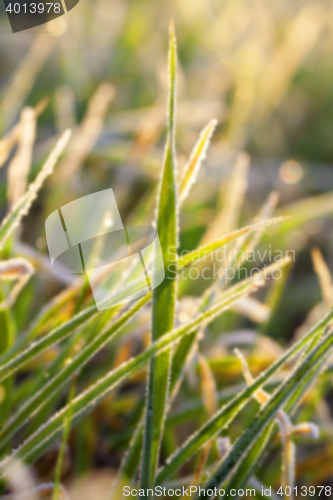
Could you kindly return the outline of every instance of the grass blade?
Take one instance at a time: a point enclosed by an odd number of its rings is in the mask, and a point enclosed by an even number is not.
[[[14,344],[16,333],[16,328],[14,319],[11,310],[7,308],[7,309],[0,310],[0,354],[6,352]],[[5,383],[0,386],[1,395],[0,400],[0,425],[2,426],[4,422],[9,417],[12,401],[13,379],[9,378]],[[0,301],[6,301],[2,290],[0,287]]]
[[[195,250],[184,255],[179,257],[178,264],[178,268],[181,269],[190,265],[195,262],[216,251],[225,245],[252,232],[256,231],[269,226],[282,223],[286,220],[284,217],[278,217],[268,220],[262,221],[233,232],[215,240],[204,245]]]
[[[226,489],[226,494],[230,494],[230,490],[235,488],[239,489],[246,485],[248,481],[255,471],[259,463],[262,458],[264,450],[266,449],[267,445],[270,441],[275,422],[271,421],[258,438],[247,454],[243,459],[235,471],[231,479],[228,483],[228,487]]]
[[[90,319],[97,311],[96,306],[92,306],[76,316],[72,319],[44,336],[39,340],[31,344],[26,350],[11,358],[4,364],[0,366],[0,382],[9,376],[14,373],[28,362],[47,349],[56,343],[59,342],[65,338],[79,326]]]
[[[64,419],[64,425],[63,435],[60,448],[56,465],[55,481],[52,500],[60,500],[60,492],[61,484],[60,486],[62,465],[66,446],[70,431],[72,414],[72,408],[71,403],[74,395],[75,389],[74,383],[72,383],[68,399],[69,401],[68,407],[68,411]]]
[[[36,114],[34,109],[28,107],[23,109],[21,114],[20,129],[20,134],[18,146],[16,153],[13,159],[11,160],[8,171],[8,196],[9,206],[12,207],[19,201],[26,191],[27,181],[31,166],[32,156],[36,132]]]
[[[41,338],[40,340],[33,342],[23,351],[16,355],[11,356],[9,359],[5,356],[5,360],[4,364],[0,365],[0,381],[4,379],[15,372],[25,364],[50,347],[64,339],[78,327],[85,323],[98,313],[96,306],[93,305],[75,316],[71,319]],[[115,297],[126,297],[126,292],[135,290],[137,286],[137,282],[133,282],[128,287],[124,287]],[[102,311],[102,320],[112,314],[111,310],[118,310],[119,306]],[[148,293],[145,297],[148,301],[151,297],[151,293]]]
[[[313,372],[317,373],[321,368],[323,363],[327,358],[332,348],[333,342],[333,329],[312,352],[306,357],[302,363],[288,378],[272,396],[268,403],[262,409],[249,427],[237,441],[233,448],[225,460],[205,486],[208,489],[217,487],[224,482],[246,452],[255,442],[256,440],[267,427],[286,401],[291,397],[298,387],[305,389],[308,387],[307,382],[309,375],[313,378]]]
[[[172,358],[172,366],[170,378],[170,391],[171,399],[173,399],[178,391],[183,371],[189,356],[193,349],[197,341],[197,331],[181,339],[176,348]],[[252,232],[261,231],[268,225],[275,223],[275,219],[268,221],[264,221],[234,232],[222,238],[216,242],[207,245],[198,256],[197,252],[192,252],[184,257],[179,258],[178,262],[180,262],[179,269],[189,265],[193,261],[202,255],[205,255],[207,251],[213,251],[223,245]],[[140,422],[137,431],[134,436],[127,453],[124,458],[120,468],[118,478],[132,479],[136,471],[137,463],[137,451],[140,447],[140,443],[142,443],[142,428],[143,422]],[[203,311],[208,305],[204,303],[202,309]],[[276,223],[280,222],[279,218]]]
[[[162,284],[153,291],[152,332],[152,341],[158,341],[164,334],[173,329],[177,296],[177,282],[172,271],[177,270],[177,255],[175,251],[178,245],[178,210],[176,176],[175,137],[176,91],[176,68],[177,64],[176,41],[172,23],[170,29],[169,72],[170,83],[169,108],[169,119],[168,134],[164,164],[159,191],[157,209],[157,229],[163,254],[165,271],[165,278]],[[157,466],[168,398],[171,360],[171,348],[166,350],[151,360],[148,374],[145,424],[141,473],[141,488],[148,488],[152,487]]]
[[[311,253],[314,269],[318,277],[320,285],[322,296],[328,307],[331,307],[333,300],[333,294],[332,277],[329,269],[327,265],[319,248],[313,248]]]
[[[108,395],[113,389],[117,387],[125,380],[138,370],[142,368],[149,362],[151,358],[164,351],[169,349],[173,344],[194,331],[199,327],[207,324],[225,311],[229,309],[232,304],[241,297],[257,289],[257,284],[250,280],[233,287],[225,294],[223,298],[216,303],[209,309],[201,314],[195,319],[183,327],[174,330],[165,335],[155,342],[141,354],[135,358],[129,360],[107,374],[94,385],[81,394],[72,401],[73,411],[73,421],[78,419],[81,415],[93,410],[96,404]],[[62,427],[64,416],[68,410],[68,406],[65,406],[62,410],[57,413],[44,425],[39,428],[38,431],[31,436],[16,450],[7,458],[1,463],[6,473],[6,466],[12,463],[12,458],[17,456],[22,460],[26,460],[58,434]]]
[[[198,142],[195,147],[189,162],[186,166],[180,183],[179,190],[179,203],[181,204],[185,199],[187,197],[192,186],[195,183],[197,175],[202,163],[205,159],[211,138],[217,125],[217,120],[213,119],[206,127],[202,132]]]

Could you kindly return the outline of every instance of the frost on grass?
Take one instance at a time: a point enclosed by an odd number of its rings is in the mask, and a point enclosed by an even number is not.
[[[10,292],[7,298],[0,303],[0,310],[5,309],[10,307],[14,304],[17,297],[20,292],[25,285],[33,274],[34,272],[34,268],[30,262],[23,258],[16,258],[5,261],[0,261],[0,281],[12,282],[14,281],[16,282],[14,286]]]
[[[8,238],[19,225],[22,218],[27,214],[41,187],[47,178],[52,172],[60,156],[63,152],[69,140],[71,133],[70,131],[66,131],[58,141],[33,183],[28,188],[26,192],[15,205],[3,221],[0,227],[0,250]]]

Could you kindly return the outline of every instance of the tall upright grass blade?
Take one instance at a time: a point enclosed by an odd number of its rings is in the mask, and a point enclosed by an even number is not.
[[[170,25],[169,72],[169,102],[168,133],[163,170],[159,190],[157,205],[157,219],[156,224],[163,254],[165,271],[165,278],[162,284],[153,291],[152,330],[152,342],[158,341],[164,334],[173,329],[177,296],[177,282],[173,273],[177,268],[178,226],[178,210],[176,176],[175,131],[176,109],[176,86],[177,56],[176,41],[173,24]],[[147,387],[146,412],[141,471],[141,488],[150,488],[154,481],[155,472],[158,465],[158,460],[168,399],[171,358],[171,348],[166,350],[151,360],[149,368]]]
[[[22,289],[34,273],[34,269],[30,262],[25,259],[21,258],[16,258],[12,259],[8,259],[7,261],[0,261],[0,281],[16,282],[9,294],[3,301],[0,301],[0,310],[6,309],[10,307],[14,304],[17,297]]]
[[[233,488],[239,489],[244,486],[260,464],[266,452],[269,445],[276,434],[277,429],[273,422],[271,422],[258,438],[251,450],[241,461],[233,474],[231,479],[228,484],[228,492]],[[285,411],[289,414],[293,412],[298,403],[317,375],[318,368],[315,366],[303,382],[304,383],[298,386],[288,401],[285,406]],[[317,438],[317,431],[313,429],[313,424],[302,425],[294,427],[294,434],[297,435],[297,428],[300,427],[307,432],[300,432],[300,434],[312,434],[312,437]],[[310,343],[313,347],[318,344],[318,341]],[[305,351],[311,352],[310,347]]]
[[[1,121],[1,129],[5,129],[12,124],[13,120],[17,114],[30,91],[40,71],[56,44],[56,38],[48,36],[46,32],[40,32],[34,39],[32,43],[26,52],[24,57],[21,61],[13,77],[8,82],[2,94],[1,103],[2,114]]]

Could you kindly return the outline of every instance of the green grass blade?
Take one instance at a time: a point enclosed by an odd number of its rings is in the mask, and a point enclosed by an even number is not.
[[[15,340],[15,330],[16,330],[11,309],[5,308],[7,309],[0,310],[0,354],[6,352],[13,344]],[[1,384],[0,389],[1,393],[0,404],[0,426],[2,426],[9,417],[13,398],[13,379],[9,378],[5,383]],[[0,287],[0,301],[5,300],[2,289]]]
[[[179,388],[183,371],[189,355],[197,341],[198,331],[186,336],[180,340],[175,349],[172,360],[172,367],[170,379],[170,392],[171,398],[174,398]],[[129,450],[125,456],[120,468],[117,481],[112,492],[119,491],[114,488],[119,487],[119,480],[123,479],[129,481],[133,479],[137,468],[137,462],[136,458],[138,454],[138,450],[142,441],[142,422],[140,422],[134,436],[133,440],[130,444]],[[204,311],[208,306],[208,302],[204,299],[199,311]],[[283,265],[288,265],[284,263]]]
[[[293,395],[297,388],[307,389],[309,380],[309,375],[312,379],[314,374],[318,372],[327,358],[333,346],[333,329],[304,360],[300,366],[296,369],[272,396],[268,402],[262,409],[252,423],[237,441],[227,457],[205,486],[206,489],[218,487],[225,481],[238,463],[245,455],[248,449],[253,446],[256,440],[267,427],[287,400]]]
[[[270,422],[270,423],[257,439],[250,451],[242,460],[234,472],[230,481],[228,484],[228,490],[225,492],[228,494],[232,488],[238,489],[243,487],[254,473],[262,460],[270,443],[271,443],[277,431],[277,426],[274,426],[274,422]],[[319,367],[315,366],[303,381],[296,389],[285,406],[284,410],[288,413],[292,412],[317,375]],[[305,351],[305,352],[310,353],[309,347],[315,348],[318,343],[318,335],[315,339]]]
[[[178,244],[178,212],[176,174],[175,139],[176,89],[176,69],[177,63],[176,42],[173,24],[170,29],[169,72],[170,83],[168,135],[164,163],[160,185],[157,206],[157,229],[163,254],[165,271],[165,278],[162,284],[153,291],[152,330],[152,342],[156,341],[173,328],[175,315],[177,295],[177,282],[173,273],[177,268],[177,256],[176,251]],[[158,460],[168,398],[171,360],[171,348],[166,350],[151,360],[148,373],[146,407],[141,474],[141,488],[150,488],[154,481],[155,472],[158,464]]]
[[[97,313],[96,306],[92,306],[43,337],[39,340],[32,343],[26,350],[11,358],[2,365],[0,367],[0,381],[5,379],[48,348],[64,339],[78,327],[90,319],[94,315]]]
[[[141,419],[138,424],[132,440],[126,453],[122,461],[120,468],[118,472],[116,484],[112,487],[112,492],[116,497],[118,491],[120,494],[119,485],[124,483],[128,484],[133,479],[138,467],[138,462],[137,457],[140,455],[142,446],[144,421]],[[193,348],[197,338],[197,331],[183,337],[177,345],[172,358],[172,368],[170,378],[170,398],[173,399],[177,393],[188,355]]]
[[[233,473],[231,479],[228,484],[226,495],[230,494],[230,490],[243,488],[254,473],[262,460],[268,447],[274,438],[278,429],[273,420],[258,438],[249,452],[242,460]],[[288,401],[284,408],[287,413],[292,412],[300,399],[301,399],[311,383],[316,376],[318,371],[317,367],[314,367],[309,374],[297,388],[294,393]],[[304,351],[301,357],[301,361],[304,355],[309,354],[313,348],[317,345],[321,337],[322,336],[317,334]]]
[[[188,359],[190,354],[193,350],[197,340],[198,336],[198,332],[194,332],[186,337],[180,341],[175,350],[172,361],[172,368],[170,380],[170,392],[173,399],[175,394],[178,390],[178,386],[181,382],[183,373]]]
[[[15,343],[5,354],[0,356],[0,366],[11,359],[21,351],[28,347],[29,343],[38,336],[45,334],[48,325],[52,324],[54,329],[65,323],[68,315],[63,314],[64,308],[69,305],[78,293],[78,287],[71,287],[62,292],[45,305],[29,328],[27,332],[23,334],[17,339]],[[55,322],[60,318],[59,323]]]
[[[271,439],[275,422],[271,421],[258,438],[247,454],[243,459],[232,476],[231,480],[228,483],[225,494],[231,496],[230,489],[239,489],[246,485],[251,477],[254,473],[263,456],[267,446]]]
[[[0,381],[4,379],[16,371],[29,361],[49,347],[53,345],[66,337],[77,327],[92,317],[97,311],[95,306],[92,306],[70,320],[45,336],[40,340],[31,345],[24,351],[18,355],[10,358],[0,368]],[[284,219],[279,218],[266,221],[244,228],[216,241],[209,244],[194,252],[192,252],[179,259],[179,267],[182,268],[201,258],[209,252],[212,252],[229,242],[245,234],[271,224],[278,223]],[[166,312],[162,306],[162,313]],[[162,285],[156,289],[156,291],[160,289]]]
[[[213,119],[205,128],[202,132],[198,142],[195,147],[192,154],[189,162],[186,166],[180,183],[179,190],[179,203],[181,204],[188,195],[191,188],[193,184],[196,180],[197,175],[203,161],[204,161],[211,138],[214,132],[217,125],[217,120]]]
[[[132,440],[126,453],[122,461],[120,468],[118,472],[116,484],[113,487],[112,491],[117,497],[116,493],[120,491],[119,486],[123,481],[128,483],[133,479],[138,467],[137,457],[141,453],[143,434],[144,421],[142,418],[138,424]],[[183,337],[177,345],[173,354],[170,381],[170,398],[173,399],[177,392],[188,355],[196,341],[197,337],[197,331]]]
[[[12,360],[18,352],[22,351],[35,337],[44,334],[48,324],[54,324],[55,318],[59,318],[59,313],[72,301],[79,295],[80,286],[76,285],[62,292],[47,304],[40,313],[38,318],[31,327],[27,334],[17,341],[13,348],[7,351],[5,355],[0,356],[0,365],[8,362]],[[136,279],[127,286],[115,292],[114,296],[120,304],[123,300],[126,302],[127,297],[136,291],[140,284],[139,280]],[[83,314],[89,310],[97,312],[96,307],[92,306],[82,311]],[[101,314],[103,318],[107,318],[109,313],[104,311]],[[59,328],[66,325],[67,323],[59,321],[60,325],[55,325]],[[121,306],[119,305],[112,308],[113,313],[117,311]]]
[[[166,465],[161,469],[156,478],[156,484],[161,484],[167,479],[208,442],[218,434],[225,427],[229,424],[241,408],[247,403],[249,398],[261,387],[283,366],[288,359],[290,359],[298,353],[325,328],[329,324],[333,317],[333,311],[330,311],[306,336],[293,346],[270,367],[256,379],[252,385],[245,389],[217,412],[206,424],[197,431],[176,451],[174,455],[169,458]]]

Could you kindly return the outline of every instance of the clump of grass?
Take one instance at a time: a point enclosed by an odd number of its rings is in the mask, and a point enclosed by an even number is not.
[[[177,173],[176,122],[177,53],[175,31],[170,27],[168,129],[164,160],[159,182],[155,222],[164,258],[166,278],[160,286],[128,307],[120,306],[98,313],[84,282],[74,283],[44,306],[26,332],[10,340],[11,315],[20,304],[20,293],[33,271],[32,263],[21,258],[3,260],[0,264],[0,279],[19,279],[19,284],[10,292],[4,289],[1,304],[6,313],[0,317],[7,341],[2,343],[0,362],[1,404],[5,411],[0,432],[1,478],[9,480],[21,462],[33,463],[50,449],[54,441],[62,436],[54,478],[53,499],[61,498],[61,469],[66,443],[78,424],[85,439],[84,423],[127,382],[143,374],[145,382],[145,402],[141,396],[132,405],[131,440],[113,485],[113,494],[118,497],[122,484],[134,483],[145,489],[167,484],[171,479],[183,480],[183,468],[190,476],[194,484],[213,490],[223,485],[226,492],[246,486],[255,480],[263,456],[274,443],[278,421],[283,448],[283,485],[293,487],[295,483],[295,456],[294,437],[318,434],[313,423],[293,424],[294,412],[317,377],[324,372],[333,347],[332,310],[328,313],[288,350],[284,351],[256,377],[252,376],[245,358],[237,350],[248,386],[227,394],[222,405],[213,368],[201,348],[209,324],[232,309],[265,324],[274,300],[262,305],[260,297],[249,303],[256,311],[249,311],[244,300],[267,285],[266,278],[278,269],[289,270],[291,263],[289,257],[274,263],[243,280],[237,280],[222,288],[217,280],[195,300],[192,296],[190,314],[183,318],[181,313],[184,302],[181,271],[192,266],[206,255],[232,244],[246,256],[257,246],[266,228],[281,225],[287,228],[290,221],[286,216],[271,218],[278,196],[272,193],[253,224],[237,230],[246,185],[249,157],[242,152],[236,158],[236,165],[221,213],[210,226],[199,248],[179,257],[173,250],[179,245],[180,228],[179,217],[183,201],[190,195],[216,126],[216,120],[211,121],[202,133],[179,181]],[[175,431],[168,418],[184,379],[194,365],[194,377],[200,375],[204,418],[181,445],[176,442]],[[11,210],[0,227],[0,247],[4,246],[30,208],[47,176],[51,174],[70,137],[70,132],[65,132],[31,186],[17,198],[17,193],[10,189]],[[72,158],[71,173],[76,172],[94,144],[108,105],[113,95],[113,88],[107,85],[99,88],[82,126],[78,130],[66,161]],[[30,108],[23,113],[21,123],[0,143],[1,161],[5,161],[16,141],[19,147],[12,164],[12,175],[22,172],[20,192],[30,169],[36,112]],[[231,430],[224,453],[220,452],[221,436],[225,436],[235,423],[244,419],[243,410],[255,398],[260,404],[244,421],[244,432],[235,437]],[[331,296],[331,279],[321,256],[314,250],[313,258],[327,304]],[[141,325],[151,335],[139,354],[131,357],[133,339],[138,340]],[[109,345],[118,352],[110,366],[109,359],[101,368],[92,362]],[[62,402],[74,376],[78,379],[75,397],[71,391],[67,404]],[[236,268],[244,264],[235,253],[228,264]],[[79,152],[82,136],[86,142],[86,148]],[[269,384],[275,385],[272,395],[266,389]],[[83,445],[78,453],[88,455]],[[278,377],[278,371],[287,370]]]

